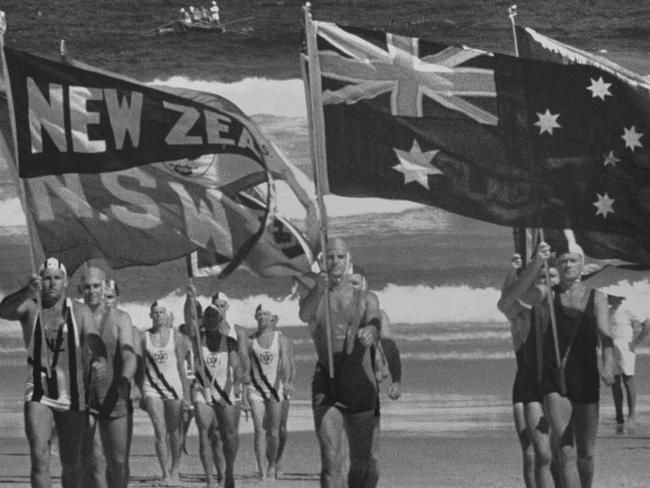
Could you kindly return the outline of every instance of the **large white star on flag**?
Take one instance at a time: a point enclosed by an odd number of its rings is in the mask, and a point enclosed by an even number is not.
[[[607,217],[608,213],[614,213],[613,204],[615,200],[610,198],[605,191],[604,195],[597,194],[598,200],[592,204],[597,208],[596,215],[602,215],[604,219]]]
[[[602,77],[597,80],[591,79],[591,85],[588,87],[586,89],[592,92],[592,98],[600,98],[605,101],[605,96],[613,96],[609,91],[609,87],[611,86],[611,83],[605,83]]]
[[[630,129],[624,128],[624,133],[621,137],[625,142],[625,147],[628,148],[634,153],[636,147],[642,148],[643,146],[640,141],[641,137],[645,134],[641,133],[637,133],[634,124]]]
[[[611,166],[616,166],[616,163],[622,161],[614,155],[614,151],[612,150],[607,154],[603,154],[604,160],[604,166],[613,165]]]
[[[557,121],[560,115],[561,114],[552,114],[548,108],[544,114],[536,113],[538,117],[538,121],[532,124],[540,128],[540,135],[547,131],[552,136],[554,128],[561,128],[561,125]]]
[[[429,189],[428,175],[445,174],[430,163],[439,151],[439,150],[428,151],[423,153],[416,139],[414,139],[412,147],[409,152],[394,148],[395,153],[400,163],[392,168],[404,174],[404,185],[414,181],[418,183],[427,189]]]

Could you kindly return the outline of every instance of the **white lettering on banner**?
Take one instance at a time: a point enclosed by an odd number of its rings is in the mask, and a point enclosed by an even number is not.
[[[262,158],[254,144],[254,139],[248,130],[244,127],[238,142],[238,146],[242,148],[247,148],[252,152],[261,160]]]
[[[206,122],[206,128],[208,143],[211,144],[217,144],[234,145],[235,143],[233,139],[223,137],[224,133],[229,133],[231,120],[229,118],[217,113],[209,111],[205,111],[204,114]]]
[[[223,226],[227,226],[228,220],[221,202],[222,192],[215,189],[207,189],[206,194],[210,203],[209,204],[201,199],[196,203],[183,184],[169,181],[169,186],[179,197],[182,205],[187,235],[196,244],[206,247],[211,240],[219,245],[219,252],[228,256],[232,255],[231,239],[230,232]]]
[[[195,107],[174,104],[167,102],[163,102],[163,106],[167,109],[181,113],[181,115],[166,137],[165,142],[170,145],[199,145],[203,143],[201,136],[190,136],[188,133],[196,123],[200,116],[200,112]]]
[[[123,96],[120,104],[117,90],[113,89],[104,89],[104,95],[107,111],[115,142],[115,148],[119,150],[123,149],[126,135],[128,132],[133,148],[139,147],[142,110],[143,102],[143,94],[139,92],[131,92],[130,105],[127,97]]]
[[[105,140],[90,140],[88,133],[88,126],[100,123],[100,114],[94,111],[89,113],[88,109],[87,102],[93,100],[103,100],[103,94],[102,89],[98,88],[90,88],[78,86],[70,86],[69,90],[70,118],[73,152],[80,153],[101,153],[106,151],[106,144]]]
[[[27,78],[28,115],[31,139],[31,150],[32,154],[43,153],[43,132],[47,132],[55,145],[62,152],[67,150],[67,144],[64,130],[63,85],[53,84],[48,85],[48,94],[49,102],[42,93],[32,78]]]
[[[54,193],[59,201],[66,205],[76,218],[93,218],[93,210],[86,199],[79,175],[75,174],[65,174],[62,181],[60,176],[47,176],[43,177],[26,179],[26,182],[32,194],[33,205],[36,221],[54,221],[56,216],[52,204],[50,197],[50,193]]]
[[[111,204],[110,209],[117,219],[127,225],[144,229],[151,229],[162,224],[159,207],[153,199],[143,193],[127,189],[120,185],[120,179],[135,179],[143,188],[156,188],[156,180],[153,176],[148,174],[136,167],[119,172],[107,173],[101,173],[101,181],[105,185],[106,189],[119,199],[130,204],[129,206],[123,205]],[[131,210],[134,206],[142,210],[141,212],[135,212]]]

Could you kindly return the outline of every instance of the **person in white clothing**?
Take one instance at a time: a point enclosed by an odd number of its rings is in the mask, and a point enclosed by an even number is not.
[[[614,371],[614,382],[611,387],[615,406],[617,427],[616,428],[617,433],[623,433],[625,428],[625,421],[623,411],[623,386],[626,390],[628,410],[628,421],[627,426],[630,431],[635,427],[636,387],[634,379],[635,369],[635,349],[645,338],[649,331],[650,318],[641,323],[636,314],[623,304],[625,298],[620,296],[608,295],[608,301],[610,308],[610,324],[614,347],[614,356],[615,360]],[[640,328],[638,335],[634,338],[635,330]]]
[[[190,397],[189,384],[185,371],[185,360],[190,355],[191,346],[185,336],[172,328],[171,315],[163,305],[157,301],[152,304],[150,311],[152,328],[143,333],[142,344],[145,362],[142,389],[144,408],[150,416],[154,429],[156,453],[161,466],[163,482],[178,482],[179,472],[181,449],[181,423],[183,410],[191,408],[189,402]],[[171,467],[168,466],[168,451],[171,455]]]
[[[255,434],[255,450],[258,467],[258,475],[261,480],[269,476],[277,478],[278,473],[276,472],[283,401],[286,392],[290,395],[293,391],[293,386],[290,381],[291,373],[291,363],[288,340],[273,327],[273,314],[259,304],[254,315],[259,327],[248,342],[248,351],[250,359],[250,374],[251,382],[247,387],[248,402],[251,408]]]
[[[214,0],[213,0],[210,9],[210,21],[213,23],[219,24],[220,22],[220,17],[219,8],[216,1]]]
[[[217,481],[223,480],[225,488],[234,488],[234,467],[239,445],[239,426],[242,404],[241,394],[243,373],[239,342],[240,334],[245,334],[243,329],[228,322],[226,315],[229,307],[224,295],[217,293],[203,312],[202,325],[200,329],[200,339],[196,341],[198,314],[192,313],[196,290],[191,285],[188,289],[188,295],[185,310],[187,329],[195,348],[200,347],[200,353],[195,349],[195,374],[196,380],[192,394],[199,434],[201,459],[209,488],[215,486],[212,471],[212,461],[217,466]]]

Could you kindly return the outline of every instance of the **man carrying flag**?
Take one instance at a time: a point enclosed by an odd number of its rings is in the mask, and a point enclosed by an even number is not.
[[[373,369],[371,347],[378,342],[381,325],[381,319],[377,297],[372,292],[361,290],[350,281],[348,271],[350,256],[346,243],[341,238],[333,238],[327,244],[327,270],[319,275],[316,285],[300,302],[300,319],[308,324],[318,357],[312,385],[312,405],[321,454],[321,486],[325,488],[337,488],[344,485],[341,475],[341,440],[344,427],[348,434],[350,450],[350,470],[348,476],[348,486],[355,488],[370,486],[378,480],[376,466],[372,461],[373,440],[378,394],[377,380]],[[327,329],[331,326],[332,333],[332,350],[328,351]],[[333,353],[333,372],[329,368],[327,355]],[[331,316],[331,324],[327,323],[327,314]],[[329,301],[326,301],[326,289],[329,293]]]
[[[30,449],[31,465],[30,480],[33,488],[46,488],[51,486],[50,461],[50,445],[55,428],[58,436],[62,470],[61,481],[63,488],[81,488],[81,445],[86,409],[86,377],[90,377],[92,382],[103,379],[106,368],[106,353],[90,309],[85,305],[67,298],[66,291],[68,280],[66,267],[56,258],[50,257],[42,264],[38,274],[31,277],[27,286],[4,299],[0,305],[0,318],[20,321],[27,350],[28,376],[24,406],[25,428]]]

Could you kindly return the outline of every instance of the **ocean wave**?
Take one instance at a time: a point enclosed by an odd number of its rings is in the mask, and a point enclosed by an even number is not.
[[[260,114],[268,114],[281,116],[306,117],[306,110],[304,84],[301,79],[276,80],[254,77],[248,78],[232,83],[204,80],[195,80],[182,76],[174,76],[164,80],[157,79],[149,84],[193,89],[218,94],[228,99],[239,107],[245,113],[249,115]]]

